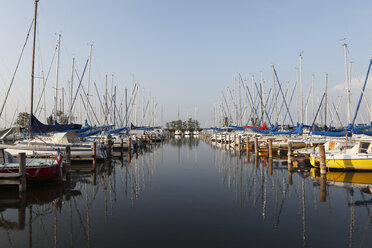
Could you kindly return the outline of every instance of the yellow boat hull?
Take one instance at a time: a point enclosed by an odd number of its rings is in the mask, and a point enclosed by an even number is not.
[[[328,168],[335,169],[356,170],[372,170],[372,157],[368,157],[370,158],[354,159],[327,159],[326,162],[326,167]],[[319,162],[320,162],[319,158],[315,158],[311,155],[310,160],[311,165],[315,167],[319,167]]]

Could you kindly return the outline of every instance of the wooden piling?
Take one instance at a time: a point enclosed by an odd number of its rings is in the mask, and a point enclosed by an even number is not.
[[[254,141],[255,154],[256,153],[257,155],[259,151],[258,142],[258,138],[256,137]]]
[[[107,157],[110,158],[112,157],[112,141],[110,137],[108,137],[107,142]]]
[[[258,168],[258,153],[255,153],[255,168]]]
[[[239,159],[241,156],[241,137],[242,136],[238,135],[238,153]]]
[[[325,202],[326,200],[326,173],[321,173],[320,178],[320,200],[321,202]]]
[[[287,153],[288,159],[288,171],[292,171],[292,143],[290,142],[288,142],[288,155]]]
[[[288,170],[288,179],[289,185],[293,185],[293,177],[292,179],[293,172],[290,170]]]
[[[124,145],[123,142],[123,138],[120,138],[120,158],[123,159],[123,149]]]
[[[272,176],[273,174],[273,159],[271,158],[269,158],[269,175]]]
[[[247,136],[246,139],[246,158],[248,164],[249,161],[249,136]]]
[[[19,191],[21,192],[25,192],[27,188],[26,179],[26,154],[24,153],[20,153],[18,154],[19,164],[19,174],[21,174],[19,186]]]
[[[131,149],[131,137],[128,137],[128,150],[130,153]]]
[[[269,153],[269,158],[271,158],[272,160],[273,156],[273,150],[272,143],[272,139],[268,139]]]
[[[319,149],[320,161],[320,173],[322,174],[326,174],[326,164],[325,149],[324,145],[319,145]]]
[[[95,142],[93,142],[93,161],[92,170],[94,170],[95,172],[96,166],[96,161],[97,147],[97,143]]]
[[[66,170],[66,176],[64,178],[65,181],[68,181],[70,179],[71,167],[71,148],[68,144],[68,146],[66,146],[65,150],[65,154]]]
[[[97,146],[96,142],[93,142],[93,158],[95,161],[96,157],[96,150],[97,152],[96,146]]]

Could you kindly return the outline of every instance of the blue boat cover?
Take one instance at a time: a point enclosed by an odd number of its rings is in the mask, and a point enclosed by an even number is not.
[[[342,131],[336,132],[317,131],[312,131],[312,134],[315,135],[327,136],[334,137],[345,137],[346,133],[348,136],[349,137],[351,137],[351,132],[349,132],[346,130]]]
[[[244,131],[245,129],[245,127],[231,125],[227,126],[236,129],[234,130],[239,130]]]
[[[40,133],[38,134],[53,132],[59,132],[73,130],[77,129],[81,129],[82,126],[79,124],[61,124],[54,126],[56,125],[47,125],[42,123],[33,115],[31,115],[29,121],[29,128],[32,133]]]
[[[119,128],[110,130],[105,133],[114,134],[120,133],[124,131],[128,134],[129,129],[126,127],[122,128]]]
[[[302,134],[303,128],[303,124],[301,124],[297,123],[297,125],[296,129],[289,131],[272,131],[271,134],[278,135],[285,135],[298,134]]]

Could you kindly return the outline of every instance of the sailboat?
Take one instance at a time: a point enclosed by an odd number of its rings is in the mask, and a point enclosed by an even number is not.
[[[62,159],[62,155],[57,148],[57,156],[49,159],[39,159],[41,158],[26,159],[26,166],[27,182],[55,181],[61,180],[65,177],[66,173],[66,166]],[[10,153],[3,150],[5,149],[0,149],[0,173],[9,173],[18,172],[19,164],[18,159],[13,157]],[[31,74],[31,96],[30,119],[30,123],[33,115],[33,98],[34,76],[35,49],[37,19],[37,14],[38,0],[35,0],[34,16],[33,39],[32,67]],[[29,129],[29,131],[30,137],[33,135]]]

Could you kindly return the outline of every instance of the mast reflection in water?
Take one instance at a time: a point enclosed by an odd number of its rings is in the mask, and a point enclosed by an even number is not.
[[[98,166],[96,172],[74,173],[70,184],[30,186],[25,196],[19,196],[17,191],[2,188],[0,192],[0,247],[7,247],[168,247],[279,247],[369,247],[372,240],[371,229],[372,212],[370,208],[372,203],[371,191],[372,173],[328,173],[326,177],[322,177],[314,170],[305,170],[288,173],[286,162],[281,160],[270,161],[257,158],[252,153],[248,162],[246,155],[207,144],[196,137],[191,136],[186,138],[172,139],[134,154],[125,154],[124,160],[110,161]]]

